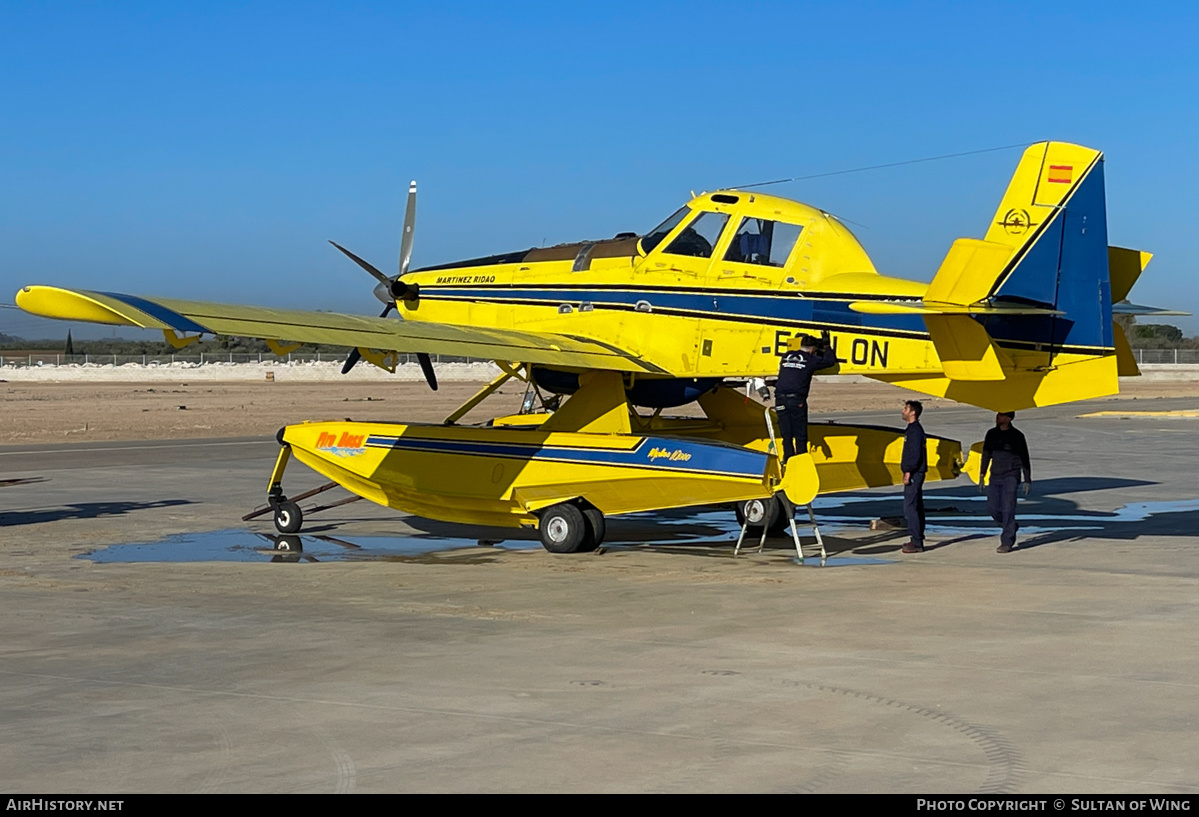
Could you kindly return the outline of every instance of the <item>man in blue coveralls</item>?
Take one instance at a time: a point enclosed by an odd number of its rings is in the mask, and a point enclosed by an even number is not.
[[[986,491],[988,511],[1001,530],[1001,543],[997,549],[997,553],[1008,553],[1014,548],[1018,526],[1015,517],[1018,491],[1023,473],[1023,493],[1028,496],[1031,486],[1031,471],[1029,451],[1024,435],[1011,425],[1015,412],[1001,412],[996,414],[996,426],[988,431],[984,440],[979,479],[980,491]],[[991,471],[989,486],[985,480],[989,466]]]
[[[788,351],[781,357],[775,397],[776,407],[782,439],[784,463],[794,455],[808,453],[808,396],[812,378],[816,371],[836,365],[838,362],[826,331],[819,342],[807,334],[789,340]]]
[[[907,422],[900,466],[903,474],[904,494],[903,509],[910,540],[902,546],[902,553],[924,552],[925,514],[922,491],[927,469],[926,435],[919,420],[922,410],[922,402],[910,400],[905,402],[901,417]]]

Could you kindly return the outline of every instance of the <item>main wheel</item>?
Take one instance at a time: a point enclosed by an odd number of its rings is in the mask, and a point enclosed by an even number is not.
[[[581,549],[589,537],[588,524],[583,512],[578,506],[568,503],[560,503],[545,510],[540,514],[539,530],[540,540],[547,551],[554,553],[573,553]]]
[[[736,518],[739,525],[744,525],[748,519],[748,531],[760,534],[763,526],[771,533],[780,533],[787,525],[786,515],[781,502],[776,496],[768,499],[754,499],[740,502],[735,505]]]
[[[584,507],[582,512],[588,527],[588,535],[581,550],[594,550],[602,543],[606,533],[606,523],[603,513],[594,507]]]
[[[278,532],[288,534],[297,533],[301,528],[303,520],[302,513],[298,505],[290,501],[284,501],[276,505],[274,513],[274,523]]]

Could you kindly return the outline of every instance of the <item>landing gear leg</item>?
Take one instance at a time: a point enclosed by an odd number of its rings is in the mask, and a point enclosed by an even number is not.
[[[295,534],[301,529],[303,520],[302,512],[296,503],[287,499],[281,486],[283,473],[290,459],[291,451],[290,445],[281,445],[280,452],[270,478],[268,490],[268,503],[273,513],[273,518],[276,529],[281,533],[288,534]]]

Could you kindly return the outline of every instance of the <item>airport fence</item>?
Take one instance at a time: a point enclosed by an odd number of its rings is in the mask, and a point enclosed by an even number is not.
[[[1133,349],[1138,364],[1199,364],[1199,349]]]
[[[258,353],[227,353],[206,352],[193,355],[155,355],[87,354],[75,355],[44,353],[33,353],[13,355],[0,354],[0,366],[26,367],[32,366],[73,365],[119,366],[129,364],[168,366],[176,364],[206,365],[211,364],[343,362],[347,354],[328,352],[296,352],[280,357],[268,352]],[[456,363],[489,362],[479,359],[445,355],[432,355],[434,363]],[[417,363],[416,354],[401,354],[400,364]]]

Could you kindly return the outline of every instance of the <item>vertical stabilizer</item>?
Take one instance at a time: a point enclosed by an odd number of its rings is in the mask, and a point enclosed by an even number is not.
[[[1002,345],[1019,348],[1087,354],[1110,354],[1113,350],[1111,281],[1109,276],[1103,158],[1099,151],[1067,143],[1049,142],[1031,146],[1023,156],[987,232],[986,241],[1010,245],[1013,255],[991,284],[987,300],[995,306],[1042,307],[1058,311],[1061,315],[990,315],[982,321],[990,336]]]
[[[879,376],[887,382],[997,410],[1043,406],[1117,393],[1119,373],[1133,373],[1126,344],[1119,344],[1112,319],[1113,289],[1125,295],[1146,259],[1130,251],[1115,251],[1109,268],[1103,154],[1096,150],[1063,142],[1043,142],[1030,146],[1023,154],[983,239],[957,239],[924,296],[925,323],[943,368],[940,377]]]

